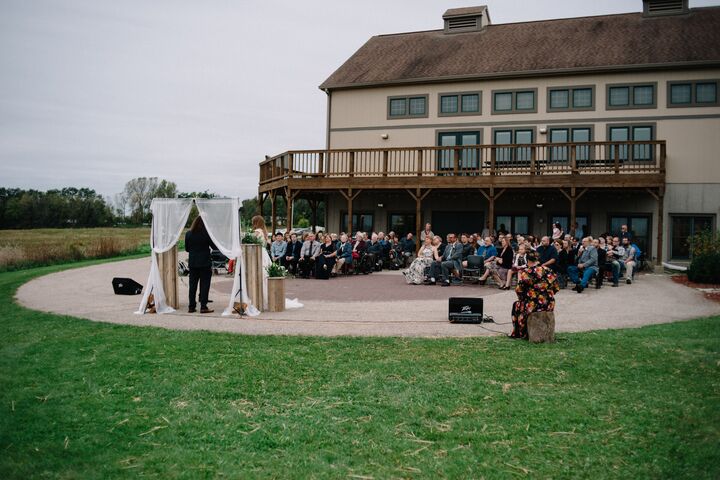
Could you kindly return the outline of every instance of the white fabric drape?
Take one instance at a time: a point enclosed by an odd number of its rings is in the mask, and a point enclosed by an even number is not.
[[[153,294],[157,313],[169,313],[175,310],[166,304],[166,299],[158,266],[157,255],[166,252],[175,246],[187,222],[193,199],[161,199],[157,198],[152,201],[150,209],[152,213],[151,242],[151,268],[147,283],[143,292],[143,297],[138,310],[134,313],[141,314],[145,313],[147,302],[150,294]]]
[[[245,271],[243,267],[242,250],[240,246],[240,233],[239,211],[241,204],[239,198],[213,199],[197,199],[195,201],[199,212],[204,221],[207,232],[215,245],[226,257],[236,260],[236,266],[234,270],[234,278],[232,290],[228,305],[222,315],[232,315],[234,302],[240,300],[248,305],[247,312],[251,315],[256,315],[260,312],[251,304],[247,295]],[[243,298],[237,299],[241,291]]]

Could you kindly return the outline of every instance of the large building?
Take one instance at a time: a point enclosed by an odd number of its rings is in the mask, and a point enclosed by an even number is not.
[[[647,0],[641,3],[643,12],[493,25],[487,7],[451,8],[442,17],[443,29],[374,36],[319,86],[327,95],[327,145],[315,151],[288,151],[260,163],[259,199],[273,201],[273,224],[276,197],[326,202],[326,230],[418,232],[424,222],[432,222],[435,233],[482,231],[486,223],[518,233],[546,234],[555,220],[566,228],[576,222],[584,235],[619,230],[619,225],[628,223],[642,249],[659,264],[664,259],[680,260],[688,258],[687,236],[704,228],[716,228],[720,205],[720,7],[688,8],[687,0]]]

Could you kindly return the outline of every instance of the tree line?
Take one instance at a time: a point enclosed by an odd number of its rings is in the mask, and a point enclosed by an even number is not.
[[[179,192],[175,182],[155,177],[138,177],[127,182],[123,190],[112,198],[105,198],[92,189],[70,187],[44,191],[0,187],[0,229],[57,228],[79,228],[113,226],[134,226],[147,224],[151,221],[150,205],[153,198],[216,198],[217,194],[207,191]],[[311,210],[307,201],[297,200],[294,206],[294,227],[308,227],[311,222]],[[242,201],[241,218],[244,225],[249,225],[252,217],[259,212],[257,198],[253,197]],[[285,211],[284,199],[278,197],[276,208],[280,221],[284,220],[282,216]],[[268,221],[270,217],[270,201],[266,201],[262,212]],[[317,217],[320,223],[324,217],[324,203],[318,208]],[[197,210],[193,207],[190,222],[197,216]]]

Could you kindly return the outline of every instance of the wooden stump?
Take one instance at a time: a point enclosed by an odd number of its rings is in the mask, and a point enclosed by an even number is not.
[[[268,280],[268,311],[273,312],[281,312],[285,310],[285,277],[270,277]]]
[[[551,343],[555,342],[555,323],[554,312],[534,312],[529,315],[527,324],[529,341],[533,343]]]
[[[262,246],[257,244],[244,244],[240,247],[243,249],[243,257],[244,263],[243,267],[245,270],[247,294],[250,301],[259,311],[263,311],[263,280],[262,257]]]
[[[177,271],[178,259],[178,254],[177,245],[166,252],[158,254],[158,266],[166,299],[166,303],[170,308],[179,309],[178,273]]]

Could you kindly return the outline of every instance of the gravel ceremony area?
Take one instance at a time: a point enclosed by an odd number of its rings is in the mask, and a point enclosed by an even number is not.
[[[186,330],[220,331],[262,335],[373,336],[440,337],[461,337],[506,334],[511,332],[510,316],[511,306],[516,297],[513,291],[502,292],[493,286],[466,285],[448,287],[406,285],[400,272],[392,271],[322,280],[287,279],[286,297],[298,299],[305,307],[278,313],[263,313],[257,317],[222,316],[232,284],[232,278],[220,274],[213,277],[211,297],[215,314],[187,314],[187,278],[181,278],[180,287],[181,308],[172,314],[135,315],[141,297],[114,295],[111,283],[113,277],[130,277],[141,283],[146,281],[150,264],[149,257],[62,271],[33,280],[18,289],[17,301],[28,308],[105,322]],[[720,303],[706,299],[700,291],[673,282],[668,275],[643,274],[631,285],[621,284],[618,289],[606,284],[600,291],[590,287],[580,295],[569,289],[563,290],[556,296],[556,329],[561,333],[613,328],[636,327],[720,314]],[[469,325],[449,324],[447,297],[483,297],[485,313],[493,317],[497,324]]]

